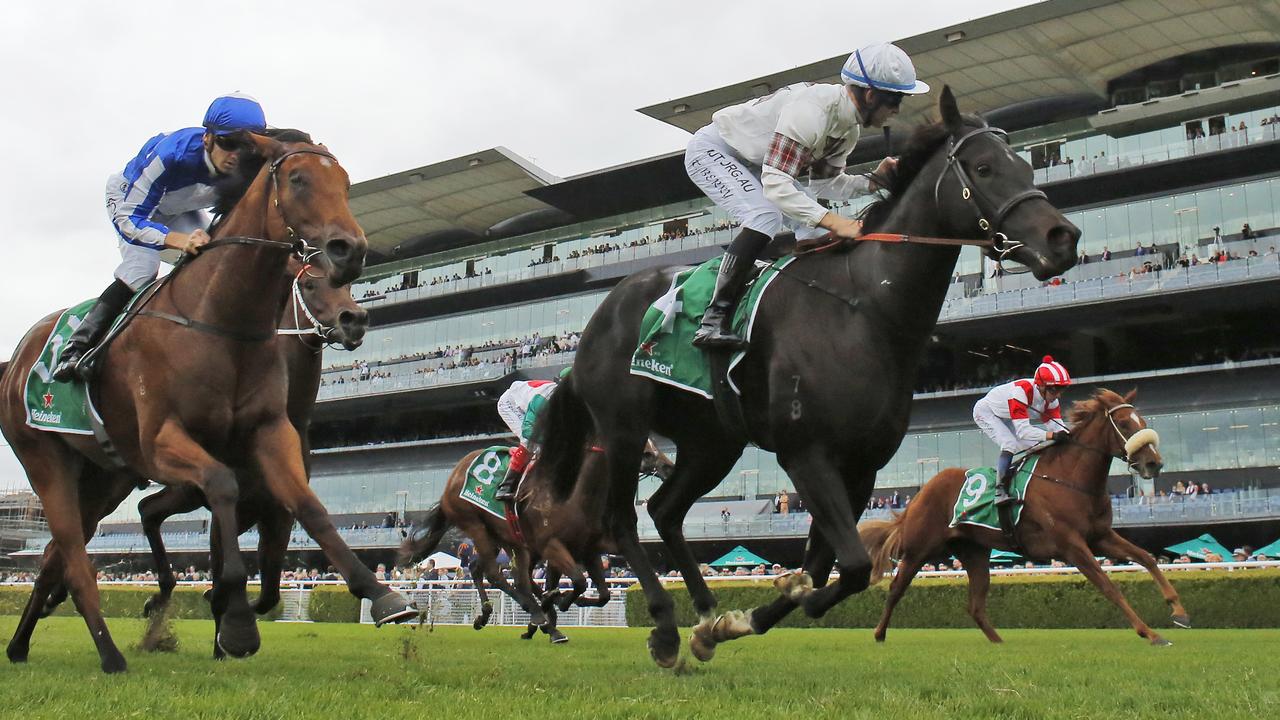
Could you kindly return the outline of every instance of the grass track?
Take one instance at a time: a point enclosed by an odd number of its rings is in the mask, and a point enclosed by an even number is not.
[[[514,628],[426,628],[260,623],[264,650],[249,660],[218,662],[211,660],[211,622],[178,621],[179,652],[150,655],[129,648],[142,633],[142,621],[113,619],[108,621],[131,666],[124,676],[101,675],[89,635],[79,617],[43,620],[33,639],[30,662],[24,665],[0,664],[0,718],[309,718],[604,718],[850,718],[1000,717],[1005,718],[1240,718],[1280,716],[1280,687],[1273,672],[1280,630],[1186,630],[1169,632],[1171,648],[1151,648],[1127,630],[1006,630],[1004,646],[990,646],[977,630],[892,630],[887,644],[876,647],[869,630],[783,629],[721,646],[714,661],[703,666],[690,659],[681,672],[661,671],[648,660],[644,629],[566,629],[572,642],[552,647],[543,636],[525,643]],[[17,618],[2,616],[0,634],[7,643]]]

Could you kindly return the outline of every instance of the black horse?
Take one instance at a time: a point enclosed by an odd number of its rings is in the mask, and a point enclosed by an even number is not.
[[[604,300],[583,333],[572,375],[550,400],[542,462],[553,464],[557,478],[570,485],[587,435],[600,439],[609,460],[609,524],[617,544],[641,582],[656,626],[648,642],[657,664],[670,667],[677,660],[679,644],[671,597],[660,585],[637,538],[635,500],[637,481],[634,472],[650,430],[673,440],[679,450],[673,474],[649,500],[648,508],[673,562],[682,572],[701,620],[690,643],[698,659],[710,660],[716,642],[767,630],[798,605],[814,618],[868,585],[871,562],[855,528],[877,474],[896,451],[907,430],[916,371],[936,321],[959,254],[959,245],[860,242],[798,257],[766,293],[757,312],[750,349],[737,371],[747,432],[757,446],[774,452],[813,515],[803,572],[780,583],[781,599],[749,612],[715,616],[716,602],[682,533],[682,522],[692,504],[722,481],[746,445],[722,424],[711,401],[628,373],[646,308],[669,289],[675,268],[647,270],[625,279]],[[948,87],[940,97],[941,122],[917,128],[903,152],[887,198],[870,206],[863,217],[866,232],[890,230],[926,240],[943,238],[987,240],[988,253],[1023,263],[1041,280],[1060,274],[1074,265],[1079,231],[1033,187],[1031,167],[1011,150],[1001,132],[975,116],[962,116]],[[839,581],[826,584],[833,565],[839,567]]]

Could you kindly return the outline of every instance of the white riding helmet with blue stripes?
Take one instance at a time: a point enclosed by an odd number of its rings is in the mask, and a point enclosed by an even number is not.
[[[845,84],[910,95],[928,93],[929,85],[916,79],[916,72],[911,60],[903,50],[890,43],[876,43],[855,51],[842,67],[841,76]]]

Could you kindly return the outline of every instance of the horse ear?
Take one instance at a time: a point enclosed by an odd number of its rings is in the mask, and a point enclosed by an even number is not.
[[[939,100],[939,108],[943,124],[953,135],[958,134],[963,126],[963,120],[954,95],[950,89],[949,85],[944,85]]]
[[[247,147],[250,147],[253,154],[267,161],[272,161],[278,158],[284,154],[285,148],[284,144],[272,138],[262,135],[244,132]]]
[[[1131,390],[1127,394],[1123,396],[1123,402],[1131,404],[1136,397],[1137,393],[1137,389],[1135,388]]]

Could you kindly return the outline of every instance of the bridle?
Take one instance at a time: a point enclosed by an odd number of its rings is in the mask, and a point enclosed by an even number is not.
[[[273,161],[268,169],[268,175],[272,183],[271,200],[272,206],[281,219],[290,238],[302,244],[302,253],[307,254],[313,249],[306,239],[297,233],[280,205],[279,170],[286,159],[299,155],[317,155],[332,161],[335,165],[339,165],[335,156],[323,149],[303,147],[287,151]]]
[[[1045,192],[1033,187],[1013,195],[996,207],[972,180],[959,160],[958,153],[969,140],[981,135],[998,135],[1003,142],[1007,144],[1007,133],[1002,129],[990,126],[973,129],[951,142],[947,152],[946,166],[935,181],[935,205],[941,208],[941,191],[943,182],[951,173],[959,183],[961,197],[975,213],[979,229],[985,234],[993,252],[998,253],[996,260],[1004,273],[1020,273],[1030,271],[1025,267],[1012,271],[1004,269],[1003,264],[1010,254],[1024,246],[1022,242],[1012,241],[1000,229],[1012,211],[1024,202],[1035,199],[1047,199]]]
[[[1006,219],[1019,205],[1030,200],[1048,198],[1044,192],[1034,187],[1015,194],[997,206],[981,191],[963,167],[958,155],[961,149],[973,138],[984,135],[997,135],[1007,144],[1007,132],[991,125],[972,129],[949,142],[945,166],[935,182],[935,207],[941,208],[943,182],[953,175],[959,186],[960,197],[975,213],[978,227],[986,237],[982,239],[933,237],[891,233],[868,233],[858,237],[857,241],[870,241],[954,246],[977,246],[996,254],[995,259],[1002,273],[1013,274],[1029,272],[1031,268],[1005,269],[1004,263],[1012,253],[1026,245],[1010,239],[1000,230]],[[822,250],[844,242],[839,240],[815,249]]]
[[[277,329],[277,335],[285,336],[290,335],[298,337],[299,341],[314,352],[319,353],[326,347],[336,347],[339,343],[331,337],[337,330],[336,326],[326,326],[308,306],[300,284],[304,275],[313,278],[324,278],[324,275],[312,275],[309,271],[315,266],[309,261],[323,251],[311,249],[303,254],[304,264],[293,280],[292,295],[292,302],[294,317],[294,329]],[[316,336],[321,339],[318,347],[307,341],[307,336]],[[310,326],[305,328],[301,317],[305,317]]]

